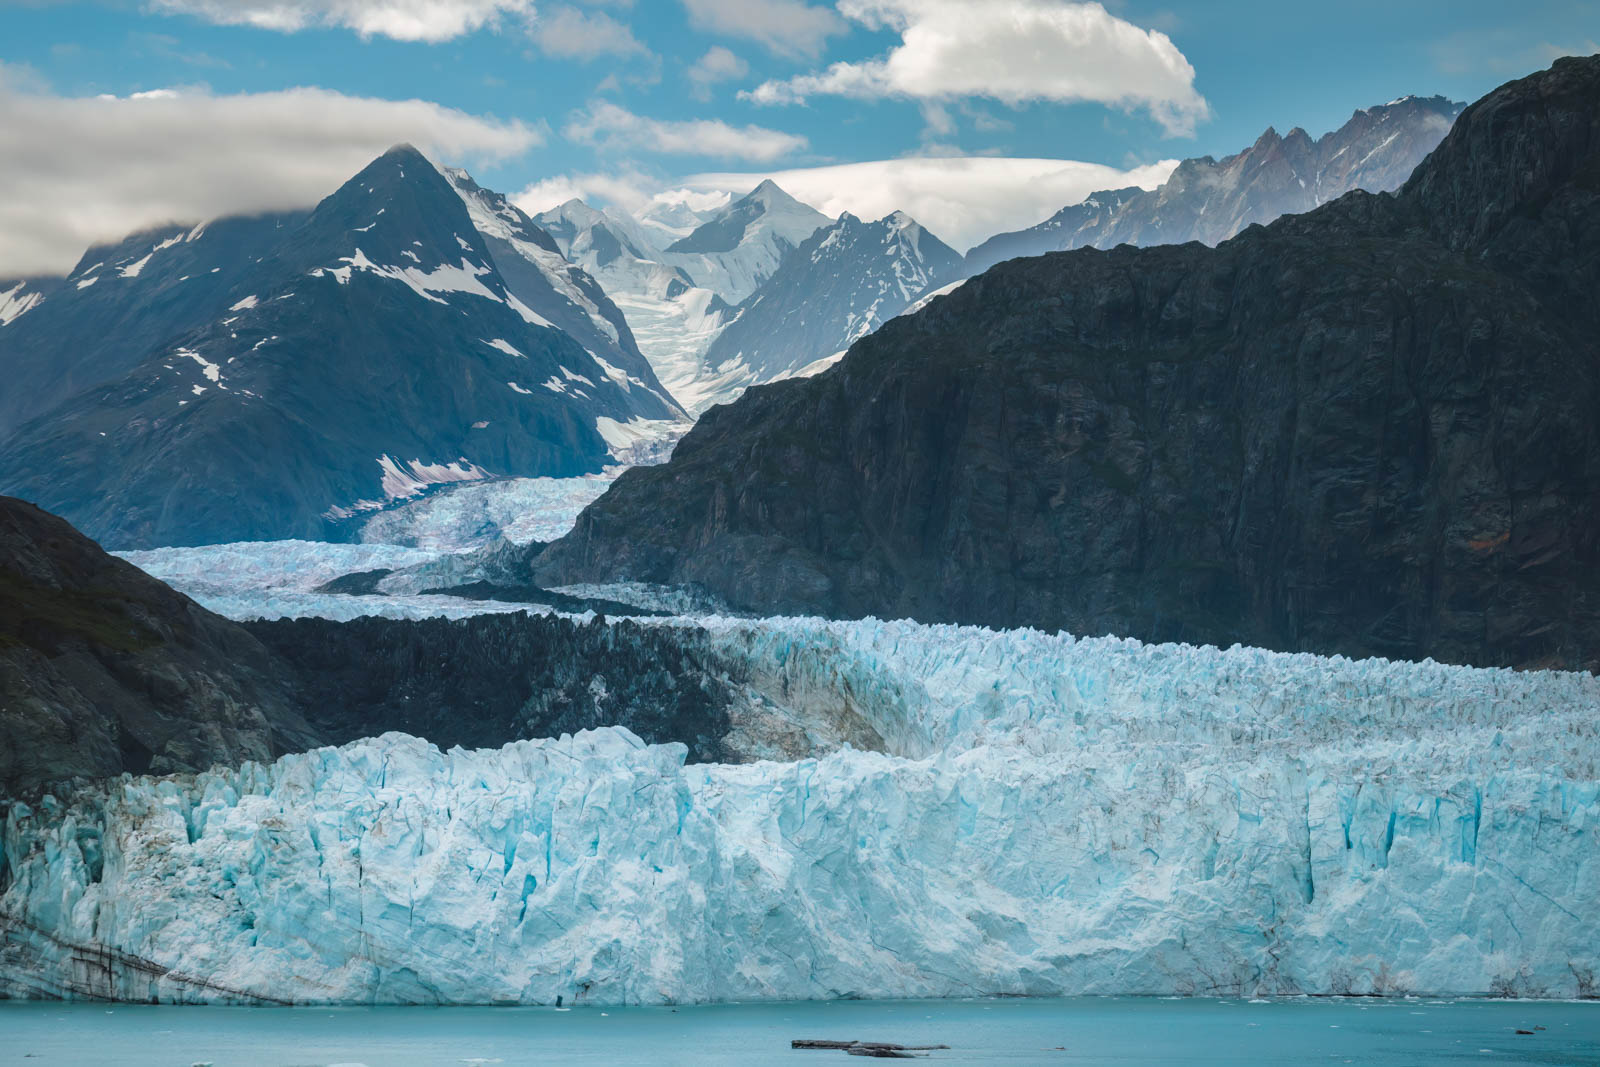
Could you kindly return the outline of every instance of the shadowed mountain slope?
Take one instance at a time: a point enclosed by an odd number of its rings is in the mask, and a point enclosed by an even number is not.
[[[1506,664],[1600,665],[1600,270],[1600,58],[1560,60],[1549,70],[1504,86],[1469,108],[1397,195],[1352,193],[1311,213],[1252,228],[1225,244],[1085,250],[1005,263],[858,343],[838,366],[815,378],[761,387],[704,418],[663,468],[629,470],[534,566],[540,584],[598,581],[699,582],[738,609],[891,616],[1340,653]]]

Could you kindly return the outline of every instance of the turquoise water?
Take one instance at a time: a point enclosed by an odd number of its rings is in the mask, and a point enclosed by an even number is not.
[[[1494,1064],[1600,1064],[1600,1003],[1403,1000],[1280,1000],[1270,1001],[1091,999],[787,1003],[695,1007],[578,1009],[458,1008],[291,1009],[15,1003],[0,1002],[0,1065],[101,1064],[164,1067],[209,1063],[219,1067],[274,1067],[343,1064],[396,1067],[466,1064],[736,1064],[868,1062],[837,1051],[791,1051],[790,1039],[804,1037],[951,1045],[950,1050],[930,1054],[930,1062],[1032,1064],[1249,1064],[1354,1063],[1363,1065]]]

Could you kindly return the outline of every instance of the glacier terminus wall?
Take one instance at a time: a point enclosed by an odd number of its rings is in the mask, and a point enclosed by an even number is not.
[[[0,854],[0,990],[14,996],[102,996],[128,1000],[325,1003],[661,1003],[786,998],[1095,994],[1482,994],[1595,996],[1600,957],[1600,682],[1591,676],[1402,664],[903,623],[701,619],[660,624],[696,628],[750,665],[750,684],[797,715],[856,724],[877,750],[840,745],[796,761],[685,765],[682,745],[648,746],[618,727],[479,751],[446,751],[401,734],[196,775],[123,779],[8,811]]]

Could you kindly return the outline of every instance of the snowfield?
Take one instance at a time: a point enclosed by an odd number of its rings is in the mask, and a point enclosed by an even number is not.
[[[1591,993],[1600,954],[1600,682],[1591,676],[1361,661],[896,622],[692,619],[748,665],[752,689],[777,693],[807,716],[864,723],[878,751],[846,747],[792,762],[685,766],[682,745],[647,746],[617,727],[483,751],[447,751],[399,734],[203,775],[118,779],[63,802],[14,807],[5,824],[1,911],[12,932],[0,979],[14,994],[91,993],[132,999],[424,1003],[677,1002],[769,998],[955,996],[990,994]]]

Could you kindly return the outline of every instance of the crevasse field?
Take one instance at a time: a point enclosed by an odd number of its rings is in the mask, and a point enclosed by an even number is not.
[[[682,745],[648,746],[617,727],[470,753],[395,734],[255,765],[171,778],[125,778],[65,803],[13,809],[2,838],[12,873],[0,907],[25,927],[5,978],[103,974],[108,993],[131,1000],[272,1002],[661,1004],[732,1000],[1106,994],[1237,995],[1313,993],[1595,995],[1600,945],[1600,684],[1594,677],[1326,658],[895,622],[700,617],[653,620],[653,625],[703,628],[721,650],[749,665],[750,685],[800,719],[860,718],[882,739],[881,752],[821,744],[811,759],[738,765],[685,765]],[[326,596],[313,587],[346,571],[409,565],[476,541],[445,522],[410,534],[419,547],[282,544],[139,552],[128,557],[229,616],[463,613],[512,608],[439,598]]]

